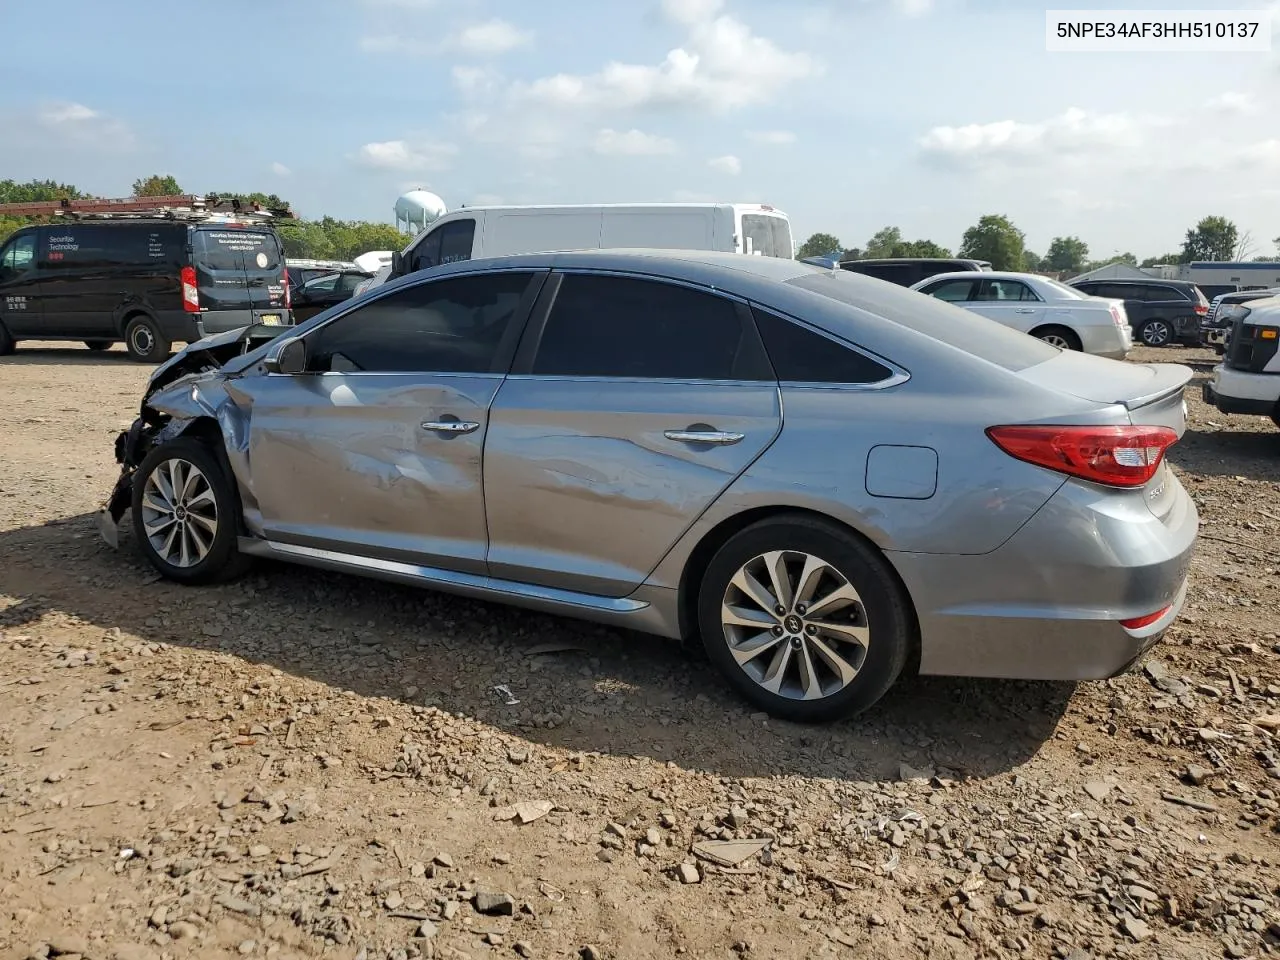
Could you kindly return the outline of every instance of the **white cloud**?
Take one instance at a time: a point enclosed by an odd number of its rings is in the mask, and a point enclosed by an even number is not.
[[[1260,105],[1253,94],[1233,91],[1227,91],[1207,101],[1206,106],[1209,110],[1228,114],[1248,116],[1260,112]]]
[[[502,19],[495,18],[465,27],[452,38],[449,45],[466,53],[479,56],[500,55],[527,44],[532,40],[531,34]]]
[[[457,149],[453,144],[438,142],[412,144],[404,140],[387,141],[367,143],[360,148],[355,157],[359,164],[374,169],[404,171],[440,170],[447,168]]]
[[[74,102],[53,102],[45,105],[38,111],[38,117],[43,124],[54,126],[82,123],[100,118],[100,113],[82,104]]]
[[[688,30],[686,45],[672,49],[657,66],[611,62],[596,73],[587,75],[559,74],[513,87],[515,99],[568,108],[601,108],[613,110],[651,106],[679,106],[723,111],[753,105],[773,99],[790,83],[815,75],[820,68],[807,54],[784,51],[767,38],[756,35],[743,22],[721,12],[724,0],[663,0],[666,16]]]
[[[719,156],[708,161],[708,166],[717,171],[723,173],[730,175],[737,175],[741,172],[742,166],[739,158],[732,155]]]
[[[636,129],[621,132],[607,128],[599,131],[595,138],[593,146],[595,152],[604,155],[650,156],[673,154],[677,152],[677,146],[674,141],[660,136],[648,134]]]
[[[283,177],[289,177],[292,173],[291,169],[279,161],[271,163],[271,169],[274,174]]]
[[[934,0],[893,0],[893,6],[899,12],[908,17],[915,18],[922,17],[930,13],[934,8]]]
[[[1010,120],[960,126],[937,126],[918,141],[925,156],[953,165],[967,165],[997,161],[1025,165],[1039,165],[1048,160],[1119,154],[1131,151],[1142,143],[1146,130],[1163,122],[1155,118],[1141,118],[1123,113],[1096,113],[1073,107],[1058,115],[1042,121],[1030,123]]]
[[[752,131],[747,134],[748,138],[757,143],[769,145],[790,145],[796,141],[796,135],[790,131],[780,130],[771,130],[769,131]]]
[[[475,96],[493,92],[501,82],[501,75],[490,68],[465,65],[457,65],[451,68],[451,73],[454,84],[460,92],[467,96]]]

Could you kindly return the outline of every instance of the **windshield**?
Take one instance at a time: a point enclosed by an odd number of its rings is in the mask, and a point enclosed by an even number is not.
[[[742,244],[742,252],[759,255],[789,259],[794,257],[789,221],[783,217],[760,214],[744,214],[741,218]]]

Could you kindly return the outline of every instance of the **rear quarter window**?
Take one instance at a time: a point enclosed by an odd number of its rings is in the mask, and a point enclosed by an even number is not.
[[[1054,358],[1060,351],[1047,343],[960,308],[910,290],[866,282],[864,278],[842,271],[819,271],[787,281],[793,286],[866,311],[1013,372],[1019,371]]]

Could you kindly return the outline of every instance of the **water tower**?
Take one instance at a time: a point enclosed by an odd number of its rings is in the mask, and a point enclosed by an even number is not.
[[[394,208],[397,228],[411,234],[418,234],[430,224],[446,213],[445,203],[439,196],[426,190],[416,189],[408,192],[399,197]]]

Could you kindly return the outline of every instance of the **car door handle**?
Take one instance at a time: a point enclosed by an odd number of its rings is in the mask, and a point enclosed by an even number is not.
[[[422,421],[421,428],[426,431],[456,434],[465,434],[473,432],[479,428],[480,423],[472,421],[450,420],[443,420],[439,421]]]
[[[1033,308],[1018,308],[1015,312],[1019,314],[1032,314],[1037,311]]]
[[[711,430],[686,430],[668,430],[663,433],[667,439],[678,442],[723,445],[729,445],[739,443],[746,435],[742,433]]]

